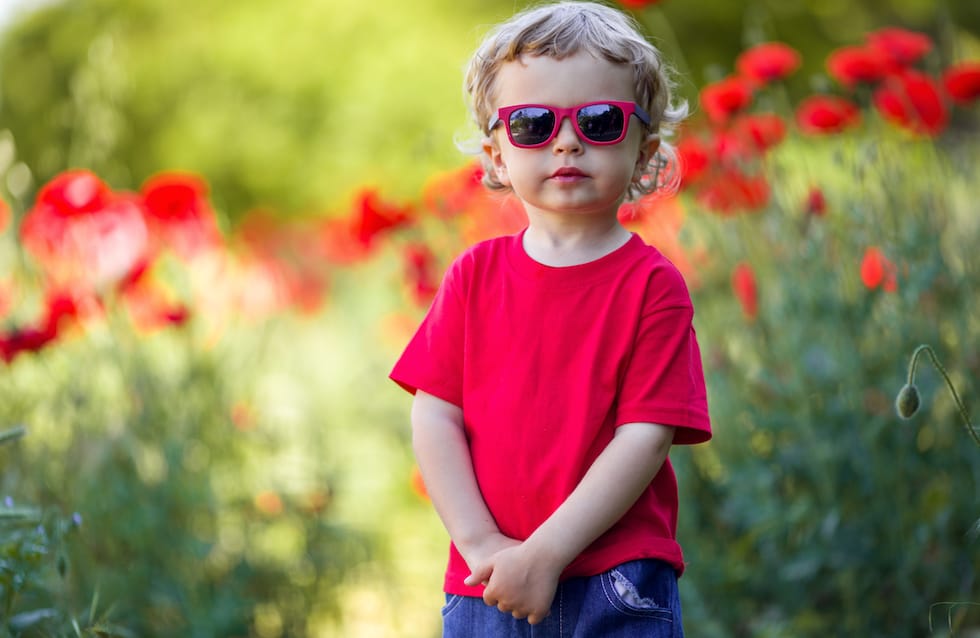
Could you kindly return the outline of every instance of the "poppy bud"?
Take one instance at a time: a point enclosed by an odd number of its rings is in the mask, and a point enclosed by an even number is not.
[[[910,419],[917,411],[920,405],[920,399],[918,391],[915,385],[911,384],[905,384],[896,397],[895,404],[896,411],[899,416],[904,419]]]
[[[914,351],[910,361],[906,385],[901,390],[896,398],[896,409],[899,416],[906,419],[914,415],[920,403],[918,392],[914,384],[917,361],[920,354],[927,353],[933,365],[945,382],[959,413],[965,428],[975,443],[980,447],[980,435],[972,423],[960,398],[947,372],[938,359],[930,345],[922,344]]]

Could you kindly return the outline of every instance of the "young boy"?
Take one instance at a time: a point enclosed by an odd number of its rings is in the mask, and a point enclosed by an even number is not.
[[[452,540],[445,581],[444,636],[472,638],[485,636],[682,637],[677,578],[685,565],[676,539],[677,485],[667,454],[671,445],[705,442],[711,435],[703,377],[689,294],[680,273],[658,252],[619,224],[616,211],[625,198],[664,185],[661,169],[672,150],[660,141],[686,113],[670,104],[670,87],[658,54],[621,12],[591,2],[560,2],[521,13],[491,32],[470,63],[466,82],[476,120],[484,132],[485,184],[512,191],[526,209],[529,225],[521,233],[476,244],[453,262],[423,323],[394,367],[391,378],[415,395],[412,408],[413,444],[428,492]]]

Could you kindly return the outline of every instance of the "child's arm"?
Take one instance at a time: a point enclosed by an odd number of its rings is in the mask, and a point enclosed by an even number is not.
[[[483,598],[486,603],[535,624],[548,615],[560,574],[570,562],[628,511],[660,470],[673,440],[674,428],[648,423],[633,423],[619,426],[613,439],[592,465],[577,487],[560,507],[521,545],[501,551],[479,565],[470,564],[474,572],[465,582],[471,585],[490,579]]]
[[[413,432],[413,447],[426,489],[436,510],[456,547],[471,568],[482,563],[499,550],[519,544],[517,540],[505,536],[501,533],[482,496],[475,478],[470,454],[463,427],[462,411],[458,406],[421,391],[416,391],[411,413]]]

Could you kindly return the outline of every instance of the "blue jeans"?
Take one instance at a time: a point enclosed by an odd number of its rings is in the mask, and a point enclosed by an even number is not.
[[[447,594],[447,603],[443,610],[444,638],[683,638],[682,618],[675,569],[659,560],[638,560],[625,563],[597,576],[569,579],[559,584],[549,616],[536,626],[486,605],[481,598]]]

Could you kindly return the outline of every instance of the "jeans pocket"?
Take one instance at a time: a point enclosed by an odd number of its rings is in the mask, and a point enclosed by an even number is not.
[[[643,573],[645,567],[642,561],[635,561],[610,570],[601,575],[602,588],[609,603],[619,612],[630,616],[643,617],[673,622],[674,616],[671,606],[670,583],[660,582],[663,577],[656,574]],[[671,578],[676,578],[672,573]]]
[[[465,596],[453,594],[446,594],[446,602],[441,611],[442,617],[447,618],[453,611],[457,609],[463,600]]]

